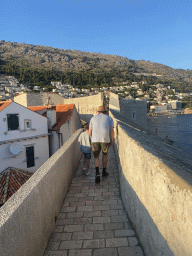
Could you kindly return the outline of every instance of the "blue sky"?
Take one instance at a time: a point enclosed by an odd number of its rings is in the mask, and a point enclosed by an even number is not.
[[[154,0],[124,1],[109,0],[105,1],[55,0],[35,0],[31,1],[21,0],[5,0],[1,2],[0,11],[1,15],[0,40],[30,44],[50,46],[62,49],[69,49],[123,56],[136,60],[148,60],[167,65],[174,68],[192,69],[192,2],[189,0],[173,0],[169,1],[163,0],[158,1]]]

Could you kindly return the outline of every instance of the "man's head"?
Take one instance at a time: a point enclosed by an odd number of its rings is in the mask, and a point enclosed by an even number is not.
[[[105,110],[103,106],[99,106],[97,112],[100,113],[104,113],[105,111]]]

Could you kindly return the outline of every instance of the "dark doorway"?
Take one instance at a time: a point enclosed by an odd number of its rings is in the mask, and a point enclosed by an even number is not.
[[[26,152],[27,164],[27,168],[29,168],[35,166],[34,155],[34,146],[29,146],[31,147],[26,147]]]

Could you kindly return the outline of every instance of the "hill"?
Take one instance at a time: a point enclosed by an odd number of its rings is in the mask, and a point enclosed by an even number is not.
[[[17,42],[5,42],[3,39],[0,43],[0,49],[1,73],[6,71],[7,69],[9,74],[11,69],[18,68],[27,68],[31,70],[43,70],[46,72],[50,70],[61,74],[72,73],[86,72],[88,74],[94,74],[94,78],[99,74],[105,74],[106,78],[105,84],[116,83],[116,84],[130,79],[133,80],[142,80],[150,76],[153,77],[152,82],[169,82],[177,87],[187,87],[192,85],[192,70],[174,69],[165,65],[143,60],[134,60],[115,55],[110,55],[98,53],[85,52],[76,50],[59,49],[52,47],[38,45],[15,43]],[[9,70],[4,67],[10,67]],[[77,85],[77,82],[72,82],[76,85]]]

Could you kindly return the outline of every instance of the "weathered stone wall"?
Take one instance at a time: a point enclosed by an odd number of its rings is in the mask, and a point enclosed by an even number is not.
[[[110,92],[109,108],[112,109],[120,110],[119,100],[119,96],[117,94],[113,93]]]
[[[74,173],[77,167],[82,154],[80,151],[80,146],[77,139],[82,131],[82,128],[74,133],[70,139],[45,163],[37,171],[0,209],[0,256],[42,256],[46,247],[50,236],[55,226],[55,219],[58,215],[64,198],[67,192]]]
[[[183,255],[188,256],[192,256],[192,213],[192,166],[191,155],[182,151],[177,147],[154,135],[147,133],[147,131],[129,124],[129,120],[121,116],[117,111],[111,110],[110,115],[114,120],[115,140],[115,150],[119,165],[119,171],[121,194],[124,205],[129,217],[134,225],[137,234],[147,256],[158,256],[162,255],[169,256],[179,256]]]
[[[147,103],[145,100],[141,100],[127,99],[120,98],[119,100],[120,106],[120,111],[122,115],[136,123],[142,126],[146,127],[147,125]]]
[[[85,121],[88,122],[89,122],[92,116],[96,114],[98,107],[98,106],[103,105],[103,94],[101,93],[97,93],[99,94],[91,96],[76,98],[68,99],[64,99],[64,104],[75,104],[76,108],[80,115],[80,118]]]
[[[64,98],[57,94],[51,93],[27,93],[17,96],[14,97],[14,101],[22,105],[27,107],[30,106],[39,106],[48,105],[48,101],[49,103],[49,105],[55,105],[64,104]]]

